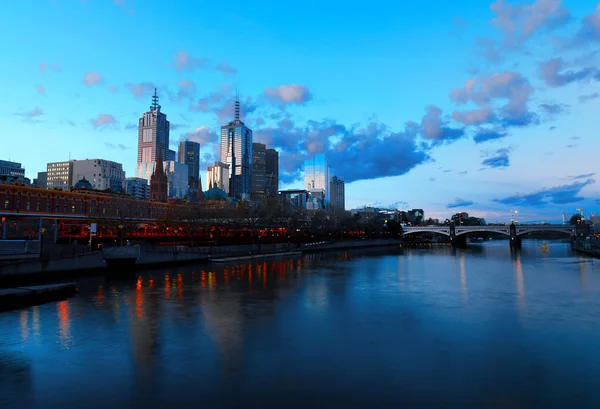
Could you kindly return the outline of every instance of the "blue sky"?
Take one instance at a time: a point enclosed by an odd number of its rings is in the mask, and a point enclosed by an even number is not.
[[[162,107],[172,124],[171,143],[185,137],[200,142],[203,158],[202,173],[215,157],[218,126],[231,118],[234,89],[241,90],[243,119],[254,129],[255,140],[280,150],[282,188],[301,187],[302,162],[314,152],[325,152],[334,173],[346,181],[347,208],[369,205],[424,208],[427,216],[443,218],[462,210],[492,221],[507,221],[517,209],[522,220],[557,220],[583,207],[587,213],[600,207],[600,190],[596,182],[600,143],[597,132],[600,103],[600,7],[597,2],[577,0],[413,2],[379,1],[372,4],[333,1],[297,3],[98,0],[24,0],[5,6],[0,33],[5,64],[0,65],[0,108],[3,124],[0,158],[22,162],[31,179],[51,161],[100,157],[121,162],[132,177],[136,160],[137,118],[148,108],[153,87],[158,87]]]

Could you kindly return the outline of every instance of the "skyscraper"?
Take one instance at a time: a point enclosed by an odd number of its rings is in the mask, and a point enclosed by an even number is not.
[[[265,161],[266,165],[265,172],[266,191],[266,195],[274,198],[278,196],[278,183],[279,179],[278,175],[279,163],[279,156],[278,152],[274,149],[267,149],[265,152]]]
[[[305,189],[308,191],[312,200],[311,208],[325,208],[329,206],[330,198],[330,188],[329,184],[330,180],[329,175],[330,171],[324,154],[315,154],[312,159],[306,160],[304,164]]]
[[[143,178],[149,180],[154,168],[153,164],[157,162],[159,154],[163,159],[168,159],[169,153],[169,136],[170,124],[165,114],[160,111],[161,107],[158,103],[158,98],[156,88],[149,111],[144,113],[139,120],[138,137],[138,149],[136,173],[136,177]]]
[[[220,154],[220,161],[230,165],[230,180],[229,195],[235,198],[248,199],[251,193],[252,151],[252,130],[247,127],[240,119],[240,115],[239,94],[235,102],[235,115],[234,120],[221,127]]]
[[[257,200],[263,198],[266,194],[266,148],[265,144],[259,143],[252,143],[252,170],[251,181],[252,187],[251,196],[253,200]]]
[[[331,208],[334,208],[344,210],[345,208],[345,185],[344,181],[340,179],[336,176],[333,176],[330,183],[330,204]]]
[[[210,189],[214,187],[217,187],[227,193],[229,192],[229,172],[230,168],[228,164],[225,164],[221,162],[215,162],[214,166],[209,166],[207,170],[206,177],[207,189]]]
[[[186,140],[184,141],[180,141],[178,149],[178,157],[177,161],[188,166],[188,177],[189,181],[188,184],[191,189],[198,189],[198,184],[200,168],[200,144],[196,142]]]

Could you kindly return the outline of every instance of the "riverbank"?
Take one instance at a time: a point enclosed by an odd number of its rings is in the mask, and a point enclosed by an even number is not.
[[[76,291],[76,287],[74,283],[65,283],[61,284],[57,284],[0,289],[0,311],[5,311],[27,307],[27,306],[38,305],[47,302],[59,300],[73,295]]]

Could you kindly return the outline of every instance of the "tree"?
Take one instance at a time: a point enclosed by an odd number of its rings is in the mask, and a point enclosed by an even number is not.
[[[573,214],[570,219],[570,225],[576,225],[582,222],[583,221],[583,217],[581,214],[577,213],[575,214]]]

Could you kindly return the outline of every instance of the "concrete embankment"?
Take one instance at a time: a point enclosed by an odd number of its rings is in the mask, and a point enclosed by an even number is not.
[[[259,260],[275,258],[288,257],[293,257],[302,256],[303,253],[300,251],[293,251],[295,252],[290,252],[258,254],[242,256],[238,256],[215,258],[211,258],[210,261],[216,263],[222,263],[240,261],[255,260]]]
[[[300,249],[304,252],[319,252],[324,251],[356,249],[363,248],[393,246],[398,246],[402,243],[396,240],[378,239],[373,239],[371,240],[363,240],[345,241],[331,242],[311,243],[303,244]]]
[[[26,307],[28,306],[41,304],[47,302],[60,300],[73,295],[76,291],[76,287],[74,283],[65,283],[61,284],[57,284],[0,289],[0,311],[4,311]]]

